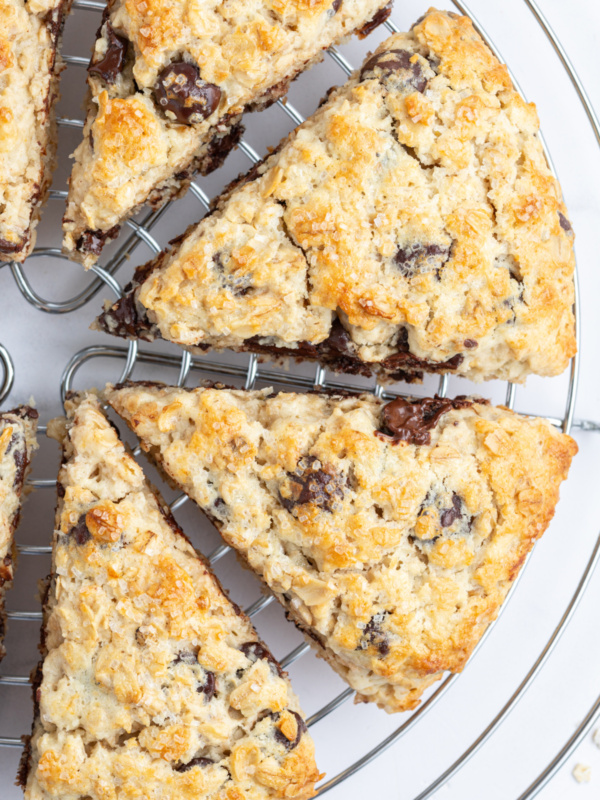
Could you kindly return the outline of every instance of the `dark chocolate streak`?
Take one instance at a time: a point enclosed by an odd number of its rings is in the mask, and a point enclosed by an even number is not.
[[[431,441],[430,431],[435,427],[443,414],[453,409],[469,408],[474,402],[461,395],[453,400],[446,398],[436,397],[409,401],[402,398],[398,398],[383,407],[381,417],[381,429],[374,434],[384,440],[395,444],[402,442],[417,445],[428,445]]]
[[[27,244],[29,240],[29,234],[27,237],[23,239],[16,243],[12,243],[0,237],[0,253],[7,255],[15,254],[20,252],[24,249]]]
[[[365,38],[379,26],[385,22],[389,17],[392,11],[392,2],[390,2],[382,8],[373,16],[371,20],[361,27],[357,32],[359,38]]]

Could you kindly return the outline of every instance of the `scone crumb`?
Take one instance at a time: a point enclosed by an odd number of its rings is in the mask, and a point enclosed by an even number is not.
[[[589,783],[591,780],[591,767],[580,763],[579,763],[573,768],[572,774],[575,780],[579,783]]]
[[[595,745],[599,748],[600,748],[600,728],[599,728],[594,731],[592,738]]]

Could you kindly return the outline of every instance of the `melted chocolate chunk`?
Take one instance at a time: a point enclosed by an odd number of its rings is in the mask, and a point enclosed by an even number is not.
[[[128,40],[116,33],[109,21],[106,21],[105,35],[107,42],[107,48],[104,56],[95,61],[93,56],[88,68],[89,75],[96,75],[109,84],[114,84],[118,76],[122,71],[125,64],[128,45]]]
[[[399,398],[387,404],[382,411],[382,430],[376,431],[375,435],[382,439],[390,441],[395,444],[401,441],[417,445],[426,445],[431,443],[430,430],[434,428],[442,415],[452,409],[469,408],[473,402],[460,396],[453,400],[436,396],[433,398],[427,398],[420,400],[409,401]]]
[[[76,525],[69,530],[68,535],[75,540],[76,544],[82,546],[86,544],[92,537],[86,523],[86,514],[82,514],[79,519]]]
[[[372,617],[365,627],[357,649],[366,649],[372,645],[378,650],[381,657],[388,656],[390,649],[388,634],[382,627],[385,618],[390,612],[385,611]]]
[[[365,38],[379,26],[385,22],[389,17],[392,11],[392,2],[390,2],[377,12],[370,21],[357,31],[359,38]]]
[[[403,276],[410,280],[417,274],[434,271],[438,280],[440,277],[441,269],[448,260],[450,255],[450,247],[433,244],[413,244],[398,249],[393,260]]]
[[[188,125],[200,122],[208,117],[215,111],[219,104],[222,92],[218,86],[203,81],[200,77],[200,71],[196,65],[181,61],[168,65],[160,74],[154,89],[154,96],[157,103],[164,112],[170,112],[178,122]]]
[[[259,642],[248,642],[241,645],[239,649],[253,664],[258,660],[267,660],[272,671],[278,675],[283,676],[283,671],[270,652]],[[238,670],[238,675],[244,672],[243,668],[242,670]]]
[[[283,506],[291,513],[297,506],[309,503],[331,513],[334,509],[334,504],[344,498],[343,477],[328,466],[322,467],[316,456],[307,456],[299,460],[295,473],[287,473],[286,486],[290,495],[285,497],[280,492],[279,497]]]
[[[24,246],[24,242],[11,243],[4,239],[5,238],[0,237],[0,253],[8,255],[17,253],[21,251]]]
[[[195,767],[205,767],[214,764],[215,762],[208,758],[202,757],[195,757],[188,762],[179,764],[173,767],[174,771],[182,773],[187,771]]]
[[[461,497],[455,493],[452,494],[452,507],[448,509],[443,509],[440,514],[440,523],[443,528],[452,526],[454,522],[462,517],[463,513],[463,502]]]
[[[464,347],[468,349],[473,349],[477,347],[478,347],[478,343],[476,340],[470,339],[465,339],[463,343]]]
[[[77,241],[76,248],[79,252],[99,255],[107,240],[115,239],[121,227],[117,225],[106,231],[94,230],[86,230]]]
[[[327,349],[332,354],[340,354],[346,356],[350,356],[354,355],[351,337],[337,317],[333,322],[328,338],[320,345],[321,350]]]
[[[276,727],[274,730],[274,738],[288,750],[292,750],[297,747],[303,734],[307,731],[307,727],[303,719],[297,712],[290,710],[290,713],[295,717],[297,724],[297,732],[295,738],[291,741],[284,735],[280,729]],[[280,714],[274,714],[273,716],[276,721],[280,718]]]
[[[398,88],[410,92],[415,91],[424,92],[427,85],[428,80],[423,73],[422,65],[418,60],[410,61],[415,54],[403,49],[394,49],[373,55],[362,68],[361,75],[361,80],[376,78],[380,79],[393,75],[401,81]]]
[[[197,687],[197,692],[205,694],[207,702],[211,700],[215,693],[216,687],[216,682],[214,673],[207,671],[206,676],[205,683]]]
[[[573,230],[570,222],[559,210],[558,214],[559,218],[560,226],[567,234],[572,234]]]

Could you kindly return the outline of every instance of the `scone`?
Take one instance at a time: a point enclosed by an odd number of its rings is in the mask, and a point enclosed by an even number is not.
[[[36,410],[27,406],[23,406],[0,414],[0,660],[5,655],[3,642],[5,626],[4,598],[6,590],[10,587],[13,575],[14,535],[19,522],[23,490],[33,452],[37,447],[36,431],[38,414]]]
[[[448,671],[459,672],[503,601],[526,556],[553,516],[561,481],[565,478],[577,444],[542,419],[526,417],[467,398],[381,401],[372,396],[251,392],[213,388],[188,390],[134,383],[107,390],[107,399],[139,437],[143,448],[175,484],[193,498],[245,562],[262,578],[315,649],[355,689],[358,701],[373,701],[390,712],[414,708],[424,690]]]
[[[551,175],[539,140],[537,112],[513,88],[505,67],[496,60],[467,18],[431,10],[409,33],[387,39],[343,88],[333,92],[313,117],[290,135],[277,152],[224,193],[213,212],[153,261],[139,268],[126,296],[102,314],[96,326],[118,336],[171,340],[199,355],[212,347],[317,360],[332,370],[393,380],[418,380],[424,372],[453,372],[475,380],[498,378],[521,382],[531,373],[550,376],[561,373],[576,350],[573,311],[573,234],[557,181]]]
[[[95,395],[78,395],[66,401],[67,418],[53,421],[48,431],[63,444],[63,463],[59,474],[53,566],[44,603],[43,659],[34,678],[36,709],[32,736],[26,747],[19,776],[27,800],[108,800],[151,799],[164,800],[310,798],[319,775],[314,763],[314,746],[290,683],[242,611],[230,601],[203,559],[196,553],[104,415]]]
[[[58,95],[58,80],[62,65],[58,49],[63,24],[72,0],[0,0],[0,261],[24,261],[34,247],[36,225],[50,185],[56,150],[56,129],[54,105]]]
[[[287,92],[290,80],[321,57],[323,49],[360,28],[369,30],[390,15],[384,0],[175,0],[109,0],[88,70],[90,94],[83,139],[76,152],[64,222],[64,251],[87,267],[94,263],[106,241],[117,236],[120,224],[147,202],[153,208],[185,192],[194,170],[206,174],[220,165],[241,134],[240,121],[243,111],[265,108]]]

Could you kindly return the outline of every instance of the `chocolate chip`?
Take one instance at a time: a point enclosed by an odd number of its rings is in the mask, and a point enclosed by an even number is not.
[[[420,400],[408,401],[402,398],[398,398],[384,406],[382,413],[382,429],[376,432],[376,436],[382,439],[390,441],[395,444],[401,441],[417,445],[427,445],[431,442],[430,430],[433,429],[443,414],[452,409],[469,408],[473,402],[458,396],[455,400],[436,396],[432,398],[427,398]]]
[[[68,534],[78,545],[82,546],[88,542],[92,537],[90,532],[87,527],[86,520],[86,514],[82,514],[79,519],[76,525],[69,530]]]
[[[175,665],[182,663],[187,665],[194,666],[198,664],[197,656],[197,652],[191,651],[180,651],[176,656],[171,663]]]
[[[279,496],[283,506],[291,513],[297,506],[309,503],[331,513],[334,509],[334,504],[342,500],[344,496],[344,481],[341,475],[328,466],[322,466],[315,456],[308,456],[300,459],[295,473],[288,473],[284,483],[286,487],[285,496],[280,491]]]
[[[96,230],[86,230],[80,237],[77,242],[76,247],[78,251],[86,254],[89,253],[99,256],[107,240],[114,239],[119,234],[120,226],[115,226],[106,231]]]
[[[205,767],[214,764],[215,762],[208,758],[204,757],[196,757],[185,763],[179,764],[173,767],[174,771],[182,773],[187,771],[195,767]]]
[[[357,32],[360,38],[365,38],[379,26],[385,22],[390,16],[392,9],[392,2],[389,2],[373,16],[371,20],[362,27]]]
[[[334,13],[331,14],[334,15],[338,12],[342,5],[343,0],[334,0],[330,10]]]
[[[281,676],[283,675],[283,671],[270,652],[259,642],[254,641],[242,644],[239,649],[252,663],[254,663],[259,660],[266,660],[273,672]],[[243,670],[239,670],[238,673],[244,672]]]
[[[60,499],[64,498],[66,491],[65,492],[65,487],[59,482],[57,482],[57,487],[56,485],[57,491],[57,495]]]
[[[460,496],[453,492],[452,499],[452,508],[442,510],[440,514],[440,523],[443,528],[452,526],[454,522],[462,517],[463,502]]]
[[[216,687],[216,681],[214,673],[207,671],[206,674],[205,683],[197,687],[197,692],[205,694],[207,702],[211,700],[215,693]]]
[[[122,71],[125,63],[128,45],[128,40],[122,36],[118,35],[108,21],[105,24],[105,37],[107,41],[107,48],[104,56],[95,61],[93,56],[88,68],[88,74],[98,76],[107,83],[111,85],[115,83],[118,76]]]
[[[442,267],[449,259],[451,247],[432,244],[413,244],[398,248],[393,260],[395,265],[406,278],[411,279],[417,274],[434,272],[439,280]]]
[[[252,288],[249,274],[236,275],[225,268],[223,262],[221,253],[217,253],[213,256],[212,261],[217,272],[222,286],[232,292],[233,295],[239,297],[244,296],[250,292]]]
[[[288,750],[291,750],[297,747],[303,734],[307,731],[307,727],[301,716],[296,711],[288,710],[295,717],[297,724],[297,732],[294,740],[290,741],[279,728],[275,727],[274,732],[274,738]],[[277,720],[281,717],[278,713],[272,716]]]
[[[361,80],[376,78],[381,79],[393,75],[395,79],[399,79],[399,85],[395,89],[410,92],[415,91],[424,92],[428,82],[427,78],[423,73],[423,67],[418,59],[412,60],[415,54],[403,49],[396,49],[388,51],[383,51],[372,56],[363,67],[361,73]]]
[[[464,347],[468,349],[478,348],[478,343],[476,340],[470,339],[465,339],[463,343]]]
[[[559,211],[558,214],[559,218],[560,226],[566,233],[571,234],[573,233],[572,225],[568,219]]]
[[[211,115],[215,111],[219,104],[222,92],[218,86],[203,81],[200,77],[200,71],[196,65],[182,61],[170,64],[160,74],[154,88],[154,96],[157,103],[164,112],[170,112],[178,122],[188,125],[200,122]]]
[[[386,616],[391,612],[385,611],[384,612],[374,615],[369,621],[365,627],[357,649],[364,650],[371,646],[375,647],[378,651],[380,656],[384,657],[388,655],[390,651],[389,638],[387,632],[383,630],[381,626]]]

